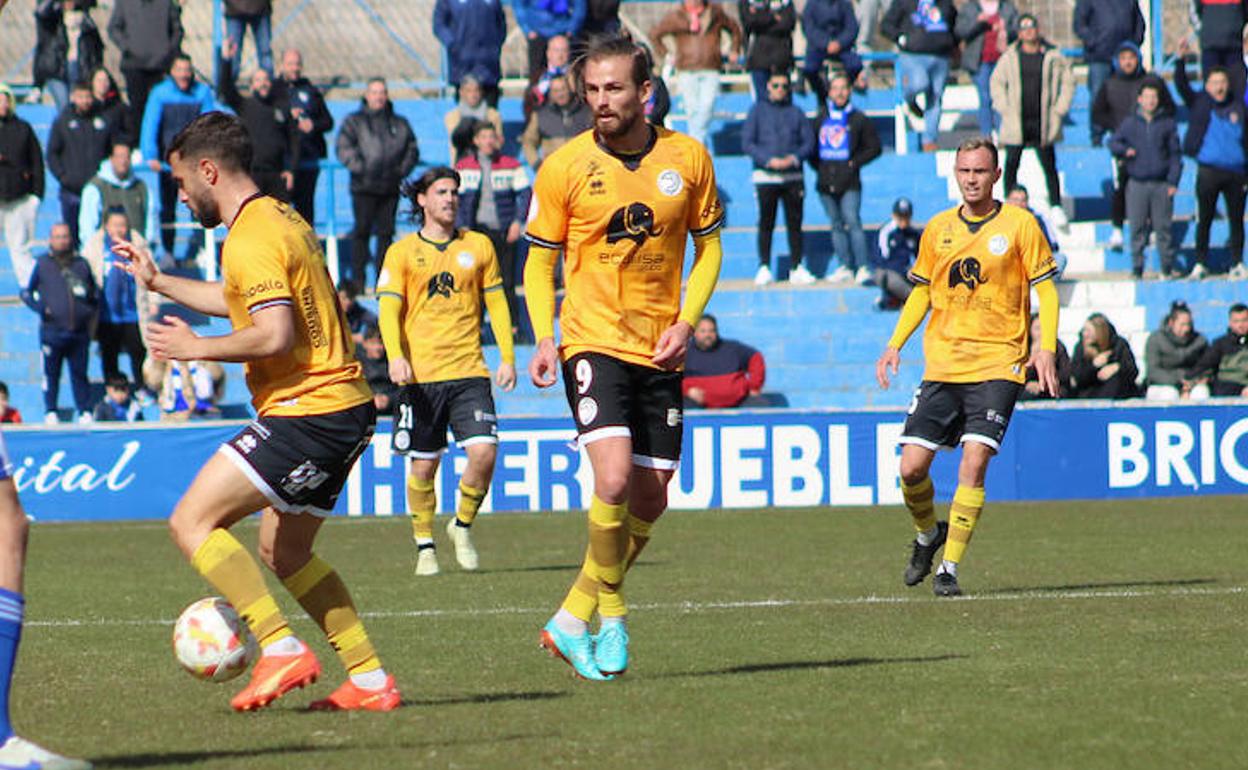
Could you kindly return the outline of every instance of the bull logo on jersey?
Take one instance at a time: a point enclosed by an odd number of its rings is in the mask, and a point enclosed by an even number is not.
[[[949,276],[949,288],[953,289],[960,285],[965,285],[973,292],[980,285],[988,281],[981,273],[981,266],[979,260],[973,257],[968,257],[954,262],[950,269]]]
[[[612,244],[624,240],[632,240],[639,246],[643,244],[648,237],[656,237],[662,234],[662,227],[655,227],[655,216],[653,211],[647,204],[636,202],[616,210],[611,216],[607,229],[607,243]]]
[[[430,278],[428,284],[427,299],[430,299],[436,295],[439,295],[445,298],[450,298],[456,291],[454,275],[449,272],[443,271]]]

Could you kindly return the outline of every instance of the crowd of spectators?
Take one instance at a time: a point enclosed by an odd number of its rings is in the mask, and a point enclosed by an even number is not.
[[[225,0],[225,43],[217,53],[217,83],[201,83],[183,49],[181,5],[174,0],[113,0],[106,36],[120,50],[125,99],[104,62],[104,37],[92,16],[95,0],[38,0],[32,76],[58,109],[45,153],[30,126],[15,115],[13,93],[0,85],[0,221],[24,298],[41,315],[48,420],[56,417],[60,365],[68,363],[79,419],[121,419],[159,392],[164,415],[212,415],[221,379],[200,361],[156,368],[145,357],[141,330],[150,302],[111,258],[111,244],[121,237],[161,253],[164,264],[190,262],[203,244],[194,228],[181,259],[174,256],[177,187],[160,161],[176,132],[204,111],[226,107],[240,115],[256,143],[251,171],[264,192],[289,201],[313,223],[315,190],[333,119],[295,49],[272,56],[272,0]],[[921,232],[908,199],[898,200],[879,234],[875,259],[861,217],[864,170],[883,150],[873,123],[852,99],[869,84],[862,53],[884,39],[896,46],[896,74],[925,152],[940,147],[942,97],[953,65],[965,70],[979,97],[975,124],[1004,148],[1004,182],[1010,203],[1032,210],[1058,256],[1058,235],[1067,228],[1056,158],[1076,90],[1072,62],[1042,36],[1038,19],[1006,0],[807,0],[800,13],[791,0],[738,0],[735,15],[711,0],[682,0],[646,31],[655,86],[645,114],[661,126],[671,106],[663,72],[672,73],[689,134],[711,147],[709,129],[725,66],[747,69],[755,99],[741,132],[759,205],[757,284],[773,282],[772,238],[780,203],[784,208],[791,283],[815,282],[801,239],[807,164],[832,234],[827,279],[877,285],[880,309],[899,308],[912,288],[906,278]],[[1135,275],[1143,276],[1145,245],[1153,238],[1166,276],[1181,276],[1169,232],[1184,154],[1195,159],[1198,210],[1194,278],[1209,274],[1210,230],[1222,198],[1236,276],[1248,275],[1241,262],[1248,151],[1243,3],[1194,0],[1203,88],[1192,88],[1184,58],[1193,52],[1185,39],[1178,51],[1174,82],[1190,117],[1183,136],[1175,125],[1176,107],[1164,80],[1144,67],[1139,47],[1147,30],[1134,0],[1076,0],[1073,26],[1088,66],[1092,142],[1108,146],[1115,160],[1111,247],[1130,246]],[[514,319],[517,245],[528,205],[530,171],[593,121],[570,76],[575,50],[592,34],[620,29],[619,0],[516,0],[512,7],[527,50],[524,133],[507,137],[498,107],[507,21],[498,0],[437,0],[433,32],[445,48],[456,105],[444,118],[452,163],[462,176],[461,225],[484,232],[495,245]],[[355,299],[368,288],[395,233],[399,185],[421,158],[412,124],[394,110],[384,78],[374,78],[338,133],[335,156],[349,172],[354,222],[340,290],[362,360],[376,367],[375,322]],[[1149,341],[1142,392],[1156,398],[1197,398],[1248,386],[1235,329],[1211,345],[1192,328],[1190,311],[1177,305]],[[1099,314],[1088,318],[1062,380],[1068,395],[1117,398],[1136,394],[1138,369],[1125,339]],[[61,219],[38,263],[30,253],[45,164],[59,184]],[[85,382],[84,352],[97,339],[108,392],[95,411],[79,397]],[[1033,150],[1044,172],[1047,206],[1034,207],[1016,175],[1025,149]],[[690,357],[733,346],[718,338],[713,318],[704,330]],[[811,88],[819,105],[813,120],[792,103],[792,88]],[[259,67],[243,74],[241,52],[249,29]],[[156,173],[155,192],[133,172],[136,159]],[[807,45],[798,71],[794,35],[800,28]],[[523,159],[501,152],[507,139],[518,140]],[[129,358],[132,380],[118,368],[123,351]]]

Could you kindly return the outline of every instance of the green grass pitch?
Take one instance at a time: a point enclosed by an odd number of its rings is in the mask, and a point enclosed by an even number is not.
[[[340,683],[343,670],[319,633],[275,582],[277,599],[326,666],[322,681],[257,714],[233,714],[227,701],[243,680],[220,685],[197,682],[176,667],[170,643],[172,617],[209,589],[179,557],[160,523],[35,526],[28,561],[28,618],[15,685],[15,721],[20,731],[58,750],[91,758],[102,768],[971,768],[1248,768],[1248,625],[1243,502],[1232,498],[989,506],[962,568],[963,600],[936,600],[928,582],[911,590],[900,584],[911,526],[901,508],[669,513],[629,581],[633,666],[621,682],[583,683],[538,649],[537,633],[573,578],[585,538],[584,515],[487,515],[475,529],[483,571],[461,574],[440,530],[442,575],[416,580],[409,526],[403,518],[330,521],[318,549],[345,576],[388,669],[396,673],[406,706],[391,714],[309,714],[304,707]],[[239,536],[253,545],[256,528],[244,523]]]

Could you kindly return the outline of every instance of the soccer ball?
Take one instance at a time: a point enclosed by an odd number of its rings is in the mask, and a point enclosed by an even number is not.
[[[179,663],[188,673],[200,679],[215,682],[224,682],[234,678],[245,671],[256,657],[257,645],[245,624],[233,606],[221,597],[209,597],[194,602],[182,612],[175,624],[173,636],[174,653]]]

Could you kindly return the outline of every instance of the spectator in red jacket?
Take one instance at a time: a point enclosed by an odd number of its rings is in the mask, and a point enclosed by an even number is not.
[[[17,409],[10,406],[9,401],[9,390],[6,383],[0,381],[0,423],[7,423],[18,424],[22,422],[22,418],[20,413]]]
[[[765,363],[762,355],[756,350],[738,341],[720,338],[715,316],[707,314],[701,317],[694,331],[694,344],[688,348],[682,389],[687,405],[709,408],[727,408],[740,406],[750,398],[759,396],[765,381]]]

